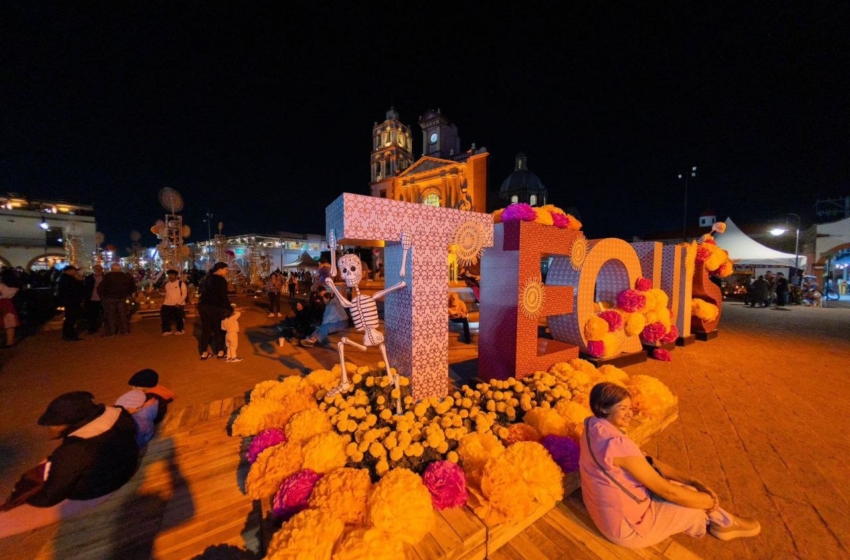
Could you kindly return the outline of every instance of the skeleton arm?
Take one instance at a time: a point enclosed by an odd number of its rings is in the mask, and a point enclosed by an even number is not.
[[[343,294],[339,292],[334,282],[334,278],[337,276],[336,257],[336,250],[337,246],[336,242],[335,231],[331,229],[328,235],[328,239],[330,250],[331,266],[330,277],[325,279],[325,284],[334,294],[344,308],[348,309],[353,306],[351,302],[345,298]]]
[[[375,293],[373,299],[377,300],[392,292],[400,290],[408,286],[404,280],[406,273],[406,266],[407,256],[412,243],[411,235],[402,232],[401,238],[401,242],[403,249],[402,260],[399,275],[402,280],[395,284]]]

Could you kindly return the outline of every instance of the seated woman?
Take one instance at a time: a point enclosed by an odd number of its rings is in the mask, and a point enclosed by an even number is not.
[[[61,443],[46,460],[22,477],[11,497],[0,509],[0,538],[48,525],[88,510],[104,501],[133,477],[138,464],[138,450],[135,437],[136,426],[129,413],[120,408],[95,404],[91,393],[79,391],[61,395],[52,401],[38,421],[39,425],[49,427],[54,437],[61,439]]]
[[[721,540],[755,536],[761,531],[758,521],[733,515],[721,509],[715,492],[689,475],[642,453],[639,448],[624,432],[632,420],[632,404],[628,390],[614,383],[600,383],[591,388],[590,405],[594,416],[585,420],[585,435],[581,438],[580,469],[583,501],[600,532],[614,543],[629,548],[640,548],[650,546],[681,532],[698,538],[706,534],[706,530]]]
[[[149,406],[155,402],[157,406],[156,416],[153,420],[154,424],[159,424],[166,415],[168,406],[173,400],[175,396],[174,392],[159,383],[159,375],[155,370],[149,369],[144,369],[135,373],[130,379],[128,384],[135,389],[141,390],[147,396],[144,406]]]
[[[468,344],[471,343],[471,337],[468,319],[468,311],[465,303],[461,300],[456,292],[449,292],[448,299],[448,308],[449,320],[453,323],[458,323],[462,325],[463,329],[463,334],[459,339],[460,342]]]

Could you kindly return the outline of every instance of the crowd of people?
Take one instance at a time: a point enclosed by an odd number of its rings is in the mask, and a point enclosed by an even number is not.
[[[774,273],[768,270],[765,275],[760,275],[754,280],[750,279],[747,284],[746,289],[745,304],[753,308],[757,306],[764,307],[769,307],[773,305],[779,307],[783,307],[791,303],[791,285],[788,280],[782,272]]]

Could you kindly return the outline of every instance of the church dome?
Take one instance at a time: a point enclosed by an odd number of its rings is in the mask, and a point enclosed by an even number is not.
[[[527,156],[523,153],[519,153],[516,158],[516,163],[515,170],[505,179],[500,188],[499,197],[508,202],[521,202],[528,203],[534,206],[546,204],[548,193],[546,188],[535,174],[528,169],[527,164]]]

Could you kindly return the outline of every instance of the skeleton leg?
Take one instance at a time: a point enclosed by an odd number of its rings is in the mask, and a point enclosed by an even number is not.
[[[342,376],[340,385],[328,392],[327,396],[334,397],[336,394],[348,392],[350,385],[347,374],[347,369],[345,365],[344,352],[344,345],[349,344],[358,348],[364,351],[368,349],[364,346],[350,340],[345,337],[344,336],[338,344],[338,352],[340,360],[341,372],[341,376]]]
[[[389,362],[385,344],[381,343],[379,347],[383,357],[386,368],[387,374],[394,385],[394,389],[399,389],[399,396],[396,400],[396,405],[397,414],[400,415],[402,414],[402,408],[400,394],[400,387],[399,382],[398,375],[393,375],[391,371],[391,367]]]

